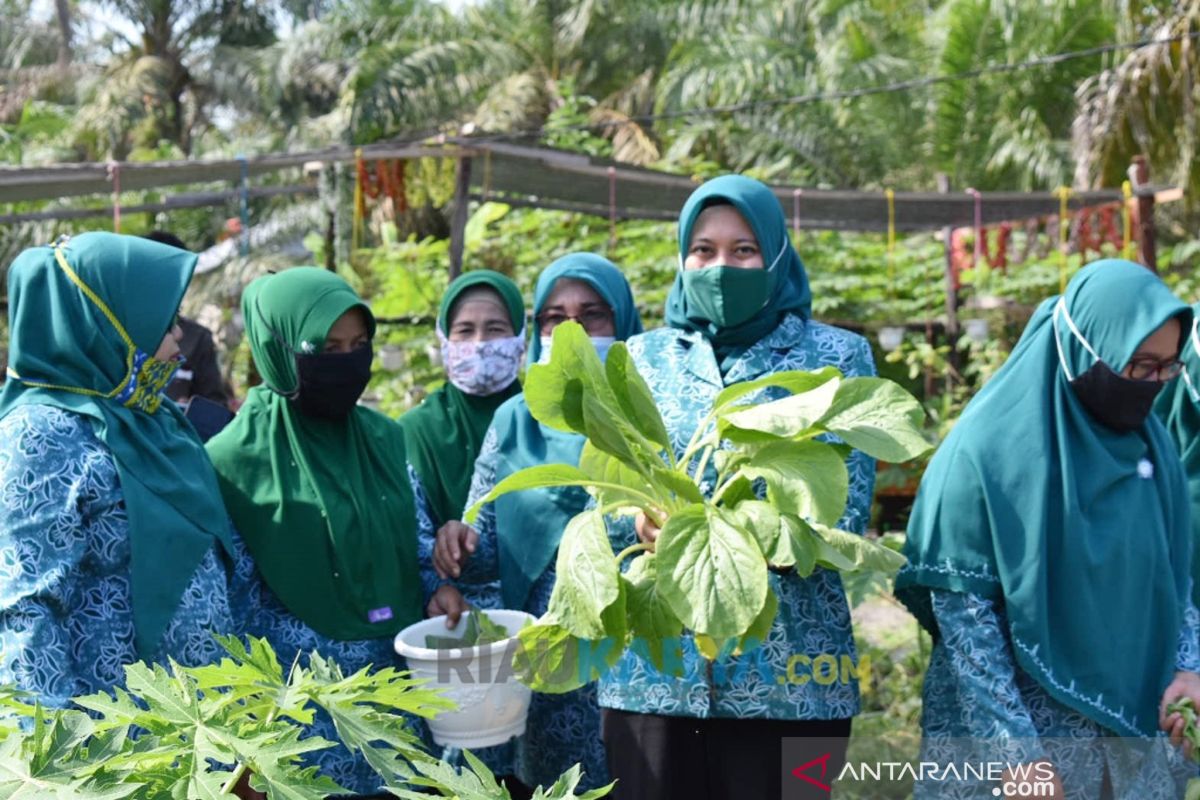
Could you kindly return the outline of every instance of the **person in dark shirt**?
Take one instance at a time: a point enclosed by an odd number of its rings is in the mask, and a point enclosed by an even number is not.
[[[212,334],[207,328],[191,319],[180,315],[178,321],[183,334],[179,342],[180,350],[186,360],[166,390],[168,396],[181,405],[194,396],[201,396],[223,407],[228,407],[230,394],[222,377]],[[184,250],[189,248],[175,235],[165,231],[151,231],[145,238]]]

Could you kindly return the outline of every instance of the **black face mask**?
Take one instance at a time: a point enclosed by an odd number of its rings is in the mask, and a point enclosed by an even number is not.
[[[1134,380],[1119,375],[1101,361],[1097,362],[1069,383],[1084,407],[1102,424],[1118,432],[1130,432],[1140,428],[1151,412],[1153,402],[1163,387],[1163,382]]]
[[[301,413],[310,416],[331,419],[343,419],[350,414],[368,384],[373,353],[369,343],[347,353],[295,354],[299,388],[293,401]]]

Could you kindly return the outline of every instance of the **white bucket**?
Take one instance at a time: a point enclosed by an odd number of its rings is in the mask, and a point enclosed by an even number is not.
[[[427,635],[462,637],[469,612],[465,612],[455,628],[447,629],[444,615],[421,621],[402,630],[394,638],[395,651],[405,658],[413,677],[428,680],[427,686],[439,690],[458,705],[458,711],[444,712],[426,721],[437,745],[474,749],[501,744],[524,733],[532,691],[520,682],[512,672],[511,661],[517,644],[514,638],[470,648],[431,649],[425,646]],[[504,627],[512,637],[523,627],[536,619],[530,614],[520,611],[488,609],[486,613],[489,620]]]

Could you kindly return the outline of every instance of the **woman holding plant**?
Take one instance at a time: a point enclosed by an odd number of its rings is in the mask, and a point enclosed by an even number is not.
[[[780,749],[782,737],[822,737],[838,741],[826,766],[836,775],[859,703],[857,681],[790,680],[792,657],[830,657],[839,663],[856,663],[849,609],[838,573],[819,567],[804,579],[793,571],[774,571],[769,578],[770,594],[778,599],[778,611],[761,646],[742,657],[726,655],[715,662],[706,660],[691,635],[681,638],[673,669],[661,671],[631,650],[600,682],[603,729],[612,776],[619,780],[614,796],[625,798],[774,797],[780,794]],[[710,413],[723,388],[783,371],[837,368],[845,377],[874,375],[873,357],[865,338],[811,320],[811,294],[804,266],[791,243],[781,205],[769,187],[747,177],[731,175],[709,181],[694,192],[681,211],[679,225],[680,268],[667,301],[667,327],[630,339],[629,354],[651,391],[677,458],[693,459],[687,447],[699,429],[711,427]],[[849,500],[836,527],[862,534],[868,521],[875,463],[860,451],[847,455]],[[637,534],[645,543],[654,543],[661,525],[671,527],[659,514],[657,519],[638,518]],[[709,458],[697,458],[703,491],[710,495],[717,472]],[[617,550],[634,543],[633,525],[610,524]],[[768,389],[771,398],[784,396],[781,389]]]
[[[56,245],[26,249],[8,268],[10,343],[8,378],[0,395],[0,540],[4,566],[0,579],[0,682],[28,691],[44,706],[63,707],[72,697],[107,690],[124,682],[124,666],[139,660],[165,663],[170,658],[192,667],[215,661],[223,652],[210,633],[233,631],[222,556],[230,551],[230,532],[217,481],[198,437],[177,407],[163,393],[180,364],[176,315],[198,257],[142,238],[96,232],[61,239]]]
[[[265,637],[284,660],[313,651],[334,659],[347,672],[398,664],[391,639],[398,630],[422,618],[423,594],[418,567],[417,534],[432,529],[421,486],[406,461],[403,432],[396,422],[356,403],[369,381],[375,324],[369,309],[342,278],[321,268],[299,267],[256,279],[244,290],[242,305],[252,356],[264,383],[252,389],[234,420],[207,444],[228,510],[245,546],[239,550],[231,591],[241,632]],[[353,792],[375,792],[380,780],[361,755],[338,745],[318,752],[311,758],[325,774]],[[352,745],[367,745],[333,733],[332,721],[322,713],[314,729],[326,738]]]
[[[1178,744],[1185,721],[1167,706],[1182,699],[1200,702],[1200,618],[1191,600],[1192,537],[1185,474],[1165,428],[1150,412],[1155,396],[1179,370],[1179,349],[1192,325],[1192,313],[1154,274],[1132,262],[1108,259],[1085,267],[1070,280],[1063,295],[1043,302],[1004,367],[971,402],[925,472],[908,529],[907,564],[897,577],[896,592],[936,641],[924,686],[923,761],[998,760],[1052,782],[1060,798],[1179,798],[1188,769],[1162,733]],[[917,797],[992,797],[996,782],[918,783]]]
[[[568,521],[587,506],[590,497],[582,489],[557,487],[530,490],[507,495],[484,507],[473,530],[459,522],[448,523],[438,534],[433,561],[442,584],[430,604],[429,614],[447,613],[455,621],[465,606],[464,595],[480,607],[522,609],[539,616],[545,612],[554,582],[557,547]],[[629,285],[619,268],[593,253],[573,253],[554,261],[539,277],[535,292],[534,315],[537,331],[529,350],[533,362],[548,360],[552,332],[569,319],[581,324],[602,358],[614,341],[623,341],[643,329]],[[591,788],[608,783],[603,746],[600,737],[595,685],[560,695],[534,694],[525,735],[518,741],[517,776],[529,785],[547,784],[572,765],[581,762],[585,773],[584,786]],[[487,495],[499,481],[529,466],[554,463],[578,464],[584,437],[552,429],[534,420],[522,395],[509,400],[497,410],[475,466],[467,507]]]

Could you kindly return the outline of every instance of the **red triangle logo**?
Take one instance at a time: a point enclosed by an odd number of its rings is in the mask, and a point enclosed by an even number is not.
[[[805,773],[810,769],[819,763],[820,769],[820,779],[825,779],[828,766],[828,762],[831,757],[831,753],[827,753],[792,770],[792,775],[797,778],[820,788],[828,792],[832,791],[830,786]]]

